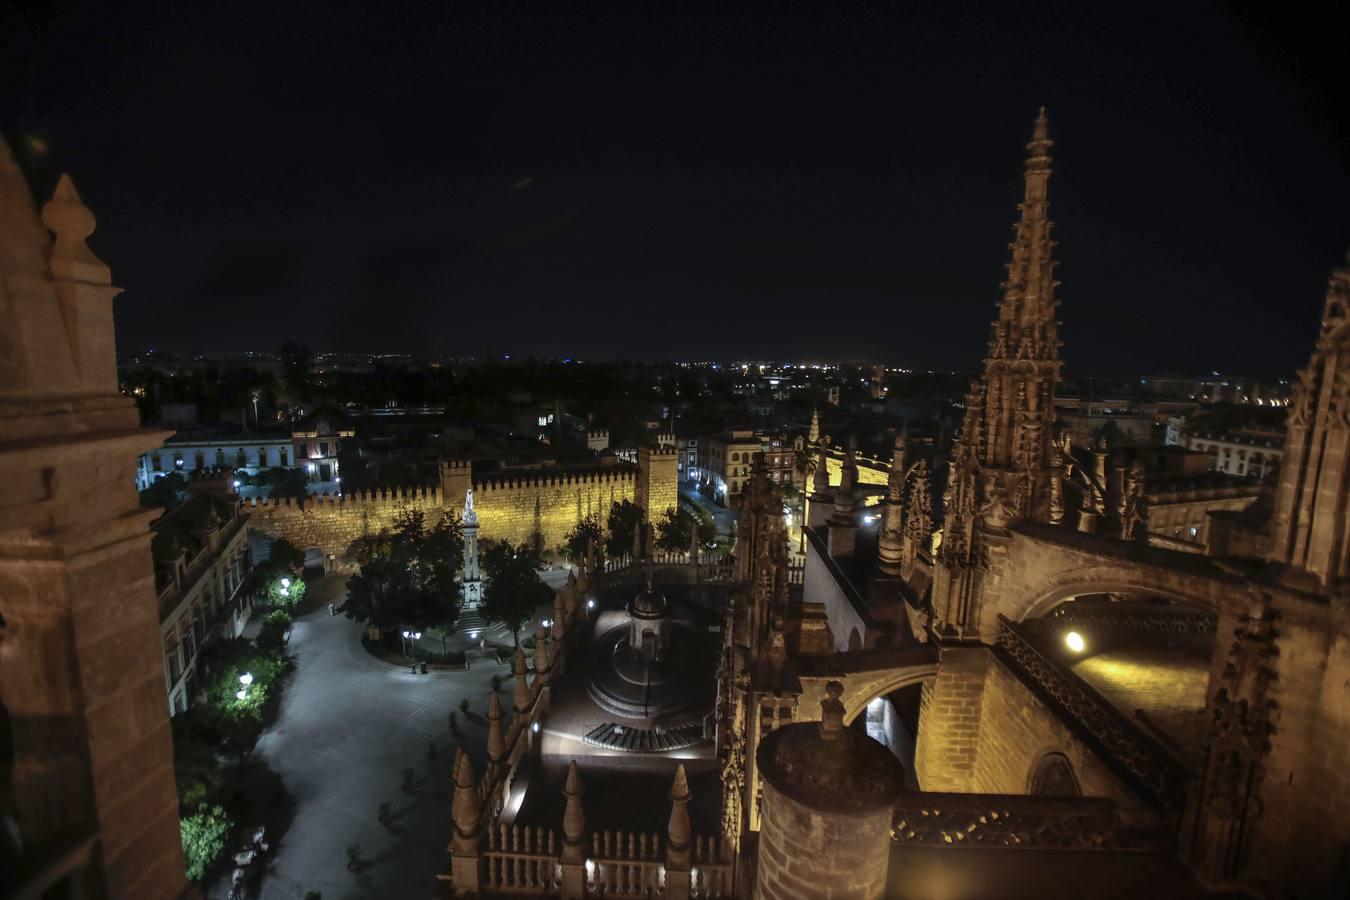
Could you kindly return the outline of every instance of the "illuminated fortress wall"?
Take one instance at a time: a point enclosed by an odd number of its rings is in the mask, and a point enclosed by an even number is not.
[[[612,503],[627,500],[635,502],[637,475],[632,469],[616,469],[608,471],[534,477],[475,480],[474,489],[475,505],[480,521],[480,535],[486,539],[528,543],[539,533],[545,548],[558,547],[579,520],[591,515],[597,516],[603,524]]]
[[[544,548],[556,548],[581,519],[595,514],[603,523],[612,503],[628,500],[644,507],[654,521],[677,503],[676,454],[672,449],[641,453],[638,468],[618,467],[582,472],[542,472],[525,475],[475,477],[469,462],[452,462],[441,465],[441,486],[347,494],[339,497],[323,495],[308,498],[303,505],[294,500],[242,500],[251,528],[273,537],[285,539],[302,550],[316,546],[340,564],[353,541],[391,527],[401,510],[422,509],[431,521],[445,511],[460,513],[468,486],[473,484],[481,538],[526,543],[539,534]]]

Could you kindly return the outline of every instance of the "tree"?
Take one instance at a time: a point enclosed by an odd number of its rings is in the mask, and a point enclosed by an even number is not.
[[[234,823],[220,804],[209,807],[202,806],[196,813],[180,819],[180,829],[185,861],[186,875],[190,881],[201,881],[208,868],[224,851],[227,837],[234,827]]]
[[[308,481],[304,471],[292,468],[274,467],[257,472],[252,481],[256,486],[267,490],[267,496],[271,499],[293,498],[303,501],[308,497]]]
[[[592,515],[580,520],[568,534],[565,539],[563,548],[568,559],[573,562],[579,562],[583,560],[592,542],[599,548],[604,548],[604,535],[598,518]]]
[[[156,479],[145,489],[139,492],[140,505],[145,507],[162,506],[167,510],[175,507],[186,498],[186,479],[179,473],[170,473]]]
[[[550,599],[550,590],[538,576],[539,556],[526,546],[513,544],[509,541],[501,541],[486,547],[482,552],[481,561],[485,579],[483,602],[485,616],[512,629],[514,643],[519,647],[519,631],[534,615],[537,608],[548,603]]]
[[[664,516],[657,524],[656,547],[666,552],[687,551],[691,544],[696,523],[694,516],[682,505],[677,509],[667,509]]]
[[[274,608],[293,609],[304,599],[306,587],[302,577],[304,554],[285,539],[276,539],[271,543],[267,559],[255,566],[249,576],[252,590],[262,592]]]
[[[461,598],[456,576],[463,555],[459,521],[444,513],[434,526],[428,528],[422,510],[406,510],[399,515],[392,529],[382,532],[375,540],[364,542],[360,550],[366,558],[357,574],[349,580],[346,615],[380,628],[413,628],[419,630],[434,627],[451,630],[457,621]]]
[[[608,536],[606,542],[606,552],[609,557],[618,558],[631,551],[634,540],[634,535],[643,518],[643,509],[626,499],[612,504],[607,521]]]

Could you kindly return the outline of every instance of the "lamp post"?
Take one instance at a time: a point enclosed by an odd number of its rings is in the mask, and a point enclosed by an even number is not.
[[[235,693],[237,700],[242,701],[246,698],[249,688],[253,681],[253,677],[250,673],[246,672],[239,676],[239,682],[241,685],[241,689]]]

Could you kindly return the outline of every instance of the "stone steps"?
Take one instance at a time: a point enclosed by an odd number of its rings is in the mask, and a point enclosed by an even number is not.
[[[588,744],[608,749],[640,753],[673,751],[695,746],[704,740],[702,725],[698,722],[689,722],[661,730],[636,728],[609,723],[598,726],[584,736],[583,741]]]

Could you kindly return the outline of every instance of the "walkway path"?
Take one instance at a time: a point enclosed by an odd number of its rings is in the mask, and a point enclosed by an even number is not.
[[[484,719],[492,676],[507,670],[489,662],[476,663],[469,672],[414,675],[371,658],[360,645],[360,625],[340,615],[328,615],[328,599],[342,600],[345,579],[327,575],[310,584],[317,609],[295,621],[290,644],[296,667],[285,683],[277,722],[262,735],[256,753],[282,778],[289,804],[290,823],[276,836],[259,895],[266,900],[299,900],[308,891],[321,891],[324,900],[375,897],[430,897],[436,892],[435,874],[445,870],[450,829],[450,765],[457,739],[463,742],[480,774],[483,770],[486,734]],[[346,868],[346,847],[356,845],[369,865],[355,874]],[[388,828],[376,819],[380,803],[388,803],[393,815]],[[448,727],[448,713],[455,710],[462,735],[454,740]],[[400,789],[403,769],[415,772],[412,793]],[[458,710],[460,701],[468,697],[473,720]],[[208,896],[224,896],[219,885]]]

